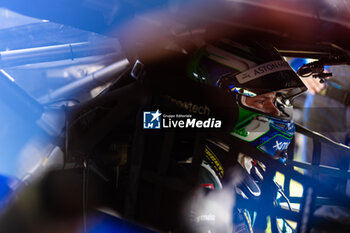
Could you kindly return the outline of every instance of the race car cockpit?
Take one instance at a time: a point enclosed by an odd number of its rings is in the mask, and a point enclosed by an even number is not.
[[[307,89],[301,79],[311,76],[326,84],[332,76],[326,67],[350,64],[350,47],[347,40],[350,35],[348,14],[349,4],[340,1],[332,5],[325,1],[216,1],[142,1],[138,3],[127,1],[100,2],[85,0],[70,2],[62,0],[51,3],[35,0],[30,7],[15,0],[9,3],[1,3],[0,14],[8,23],[0,28],[0,105],[3,110],[0,127],[0,145],[4,154],[0,171],[5,189],[0,205],[0,228],[7,232],[222,232],[347,232],[350,228],[350,200],[346,189],[350,174],[349,170],[350,147],[306,128],[296,116]],[[341,153],[346,164],[340,168],[322,165],[321,152],[324,144]],[[314,141],[311,161],[300,160],[300,134]],[[298,66],[295,73],[289,64],[295,58],[313,59]]]

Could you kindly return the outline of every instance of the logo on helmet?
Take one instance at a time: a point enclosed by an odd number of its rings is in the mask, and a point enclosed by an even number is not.
[[[238,82],[242,84],[250,81],[264,76],[273,73],[283,71],[287,71],[292,70],[287,62],[286,62],[282,60],[275,60],[277,61],[273,61],[266,63],[260,65],[245,71],[241,73],[236,76]]]

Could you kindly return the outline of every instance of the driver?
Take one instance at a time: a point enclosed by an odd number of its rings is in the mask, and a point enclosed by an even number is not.
[[[252,108],[266,113],[273,116],[279,116],[280,114],[279,110],[276,108],[275,104],[276,98],[276,94],[273,92],[264,94],[254,97],[247,97],[245,100],[246,105]]]
[[[292,100],[307,89],[299,78],[273,47],[267,43],[263,43],[252,40],[238,41],[223,39],[201,48],[193,57],[188,69],[188,75],[193,79],[201,83],[218,87],[233,94],[239,109],[238,121],[230,135],[241,142],[239,149],[238,163],[250,174],[251,179],[236,188],[236,193],[246,199],[260,197],[260,190],[256,182],[259,176],[252,176],[255,171],[263,171],[264,165],[259,166],[261,163],[255,163],[245,152],[248,147],[254,147],[266,155],[284,162],[286,158],[286,151],[294,135],[295,127],[292,118]],[[229,150],[219,141],[208,140],[205,150],[205,157],[202,167],[202,174],[213,174],[208,177],[202,175],[199,182],[205,187],[212,187],[212,189],[222,189],[221,181],[224,175],[223,162]],[[236,227],[235,232],[252,232],[252,220],[247,212],[241,209],[235,209],[233,216],[233,223]],[[203,219],[204,224],[212,227],[211,231],[215,233],[215,217],[207,214],[211,212],[207,210],[197,218],[197,222]],[[260,169],[253,169],[253,164],[257,164]]]

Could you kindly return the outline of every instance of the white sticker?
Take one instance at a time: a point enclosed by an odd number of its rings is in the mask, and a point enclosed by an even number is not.
[[[287,62],[282,60],[277,60],[266,63],[260,65],[245,71],[235,76],[240,84],[245,83],[263,76],[280,71],[290,70],[293,71]]]

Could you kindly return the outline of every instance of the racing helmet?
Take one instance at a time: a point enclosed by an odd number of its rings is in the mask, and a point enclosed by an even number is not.
[[[303,83],[286,61],[282,58],[274,47],[270,44],[265,42],[252,40],[238,41],[234,41],[227,39],[223,39],[200,48],[194,55],[189,64],[187,71],[188,76],[199,82],[225,89],[233,93],[236,98],[239,109],[239,113],[238,122],[231,133],[231,135],[243,141],[263,152],[277,159],[283,157],[287,148],[291,141],[295,131],[295,127],[292,118],[292,100],[307,89]],[[266,105],[259,103],[266,101]]]

